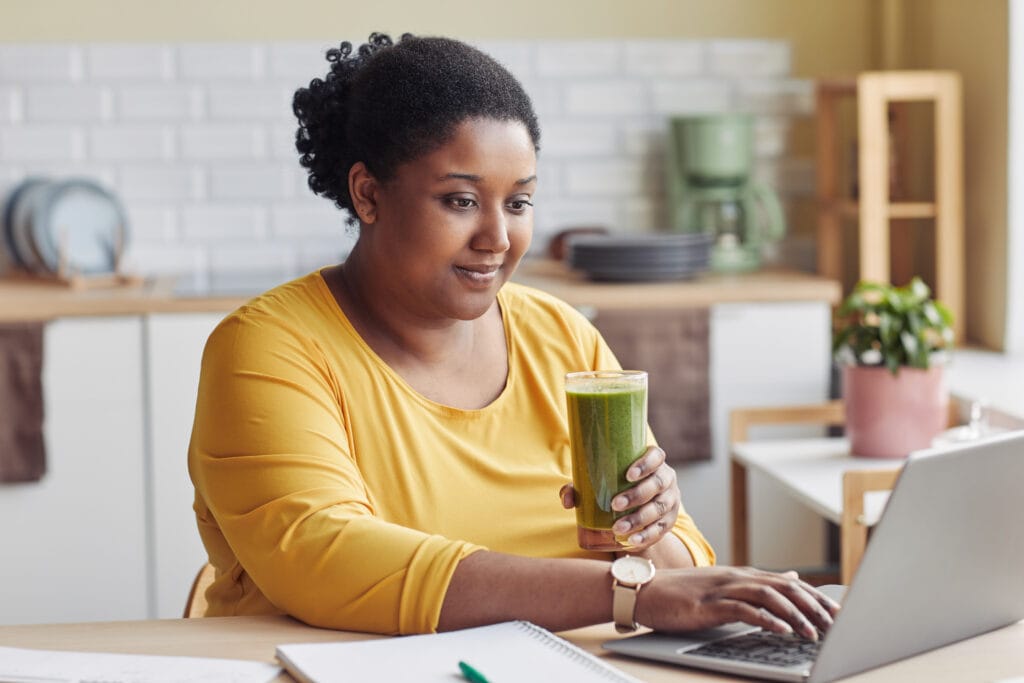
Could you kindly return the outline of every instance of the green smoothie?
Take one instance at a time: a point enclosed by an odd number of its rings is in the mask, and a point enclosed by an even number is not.
[[[610,504],[615,495],[632,485],[625,477],[627,469],[644,453],[647,443],[647,393],[646,372],[624,372],[571,373],[567,377],[566,388],[574,486],[577,493],[577,521],[581,546],[591,549],[610,550],[621,549],[622,543],[616,540],[610,530],[616,519],[628,511],[614,512]]]

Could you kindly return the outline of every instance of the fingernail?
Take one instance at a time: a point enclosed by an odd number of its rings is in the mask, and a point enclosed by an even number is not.
[[[643,544],[643,535],[638,533],[631,536],[628,538],[630,544],[636,546]]]
[[[628,504],[628,499],[624,496],[618,496],[613,500],[612,504],[613,510],[623,510],[627,508]]]
[[[627,473],[627,479],[630,481],[635,481],[639,479],[642,475],[642,470],[639,466],[631,467]]]
[[[614,524],[612,530],[617,534],[625,534],[630,530],[631,526],[628,522],[624,520],[620,520]]]

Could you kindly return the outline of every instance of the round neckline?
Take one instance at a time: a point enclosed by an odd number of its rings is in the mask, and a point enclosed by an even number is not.
[[[318,287],[328,301],[345,331],[354,339],[356,343],[368,356],[373,364],[379,368],[406,393],[412,397],[419,403],[431,409],[450,416],[479,417],[497,409],[511,391],[515,378],[516,352],[512,342],[512,336],[504,284],[497,294],[496,301],[501,319],[507,350],[508,371],[503,389],[495,399],[481,408],[460,408],[435,401],[426,397],[409,384],[404,378],[381,358],[356,329],[335,296],[325,278],[322,269],[316,272]]]

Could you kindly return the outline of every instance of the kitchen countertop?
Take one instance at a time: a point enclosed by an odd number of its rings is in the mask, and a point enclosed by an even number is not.
[[[839,282],[799,272],[767,270],[741,275],[705,274],[693,280],[637,283],[614,283],[592,282],[558,262],[542,259],[525,259],[513,279],[549,292],[575,306],[587,306],[607,309],[705,306],[724,302],[770,302],[810,300],[837,303],[840,297]],[[181,288],[173,278],[147,279],[134,286],[73,289],[64,286],[22,278],[0,279],[0,322],[52,320],[60,317],[131,315],[155,313],[229,312],[274,283],[267,280],[258,286],[259,278],[250,278],[248,287],[219,287],[207,290]]]

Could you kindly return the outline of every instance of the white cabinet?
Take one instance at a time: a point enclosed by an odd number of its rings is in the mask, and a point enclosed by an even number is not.
[[[192,580],[207,557],[199,537],[192,508],[193,489],[187,470],[187,453],[195,408],[202,351],[207,338],[224,314],[169,314],[148,316],[145,320],[148,376],[147,391],[150,419],[149,448],[153,486],[149,500],[153,522],[155,614],[155,618],[172,618],[181,616]]]
[[[830,367],[830,307],[826,301],[720,304],[712,306],[710,330],[712,461],[690,464],[677,468],[684,505],[717,552],[720,564],[730,562],[728,422],[729,413],[733,408],[821,402],[827,398]],[[750,479],[751,560],[765,568],[789,568],[821,565],[825,558],[825,526],[821,519],[798,505],[772,483],[755,476]]]
[[[48,472],[40,482],[0,485],[0,527],[3,531],[3,549],[0,564],[0,624],[139,619],[147,617],[145,478],[141,322],[137,317],[62,320],[46,325],[44,345],[45,430]]]

